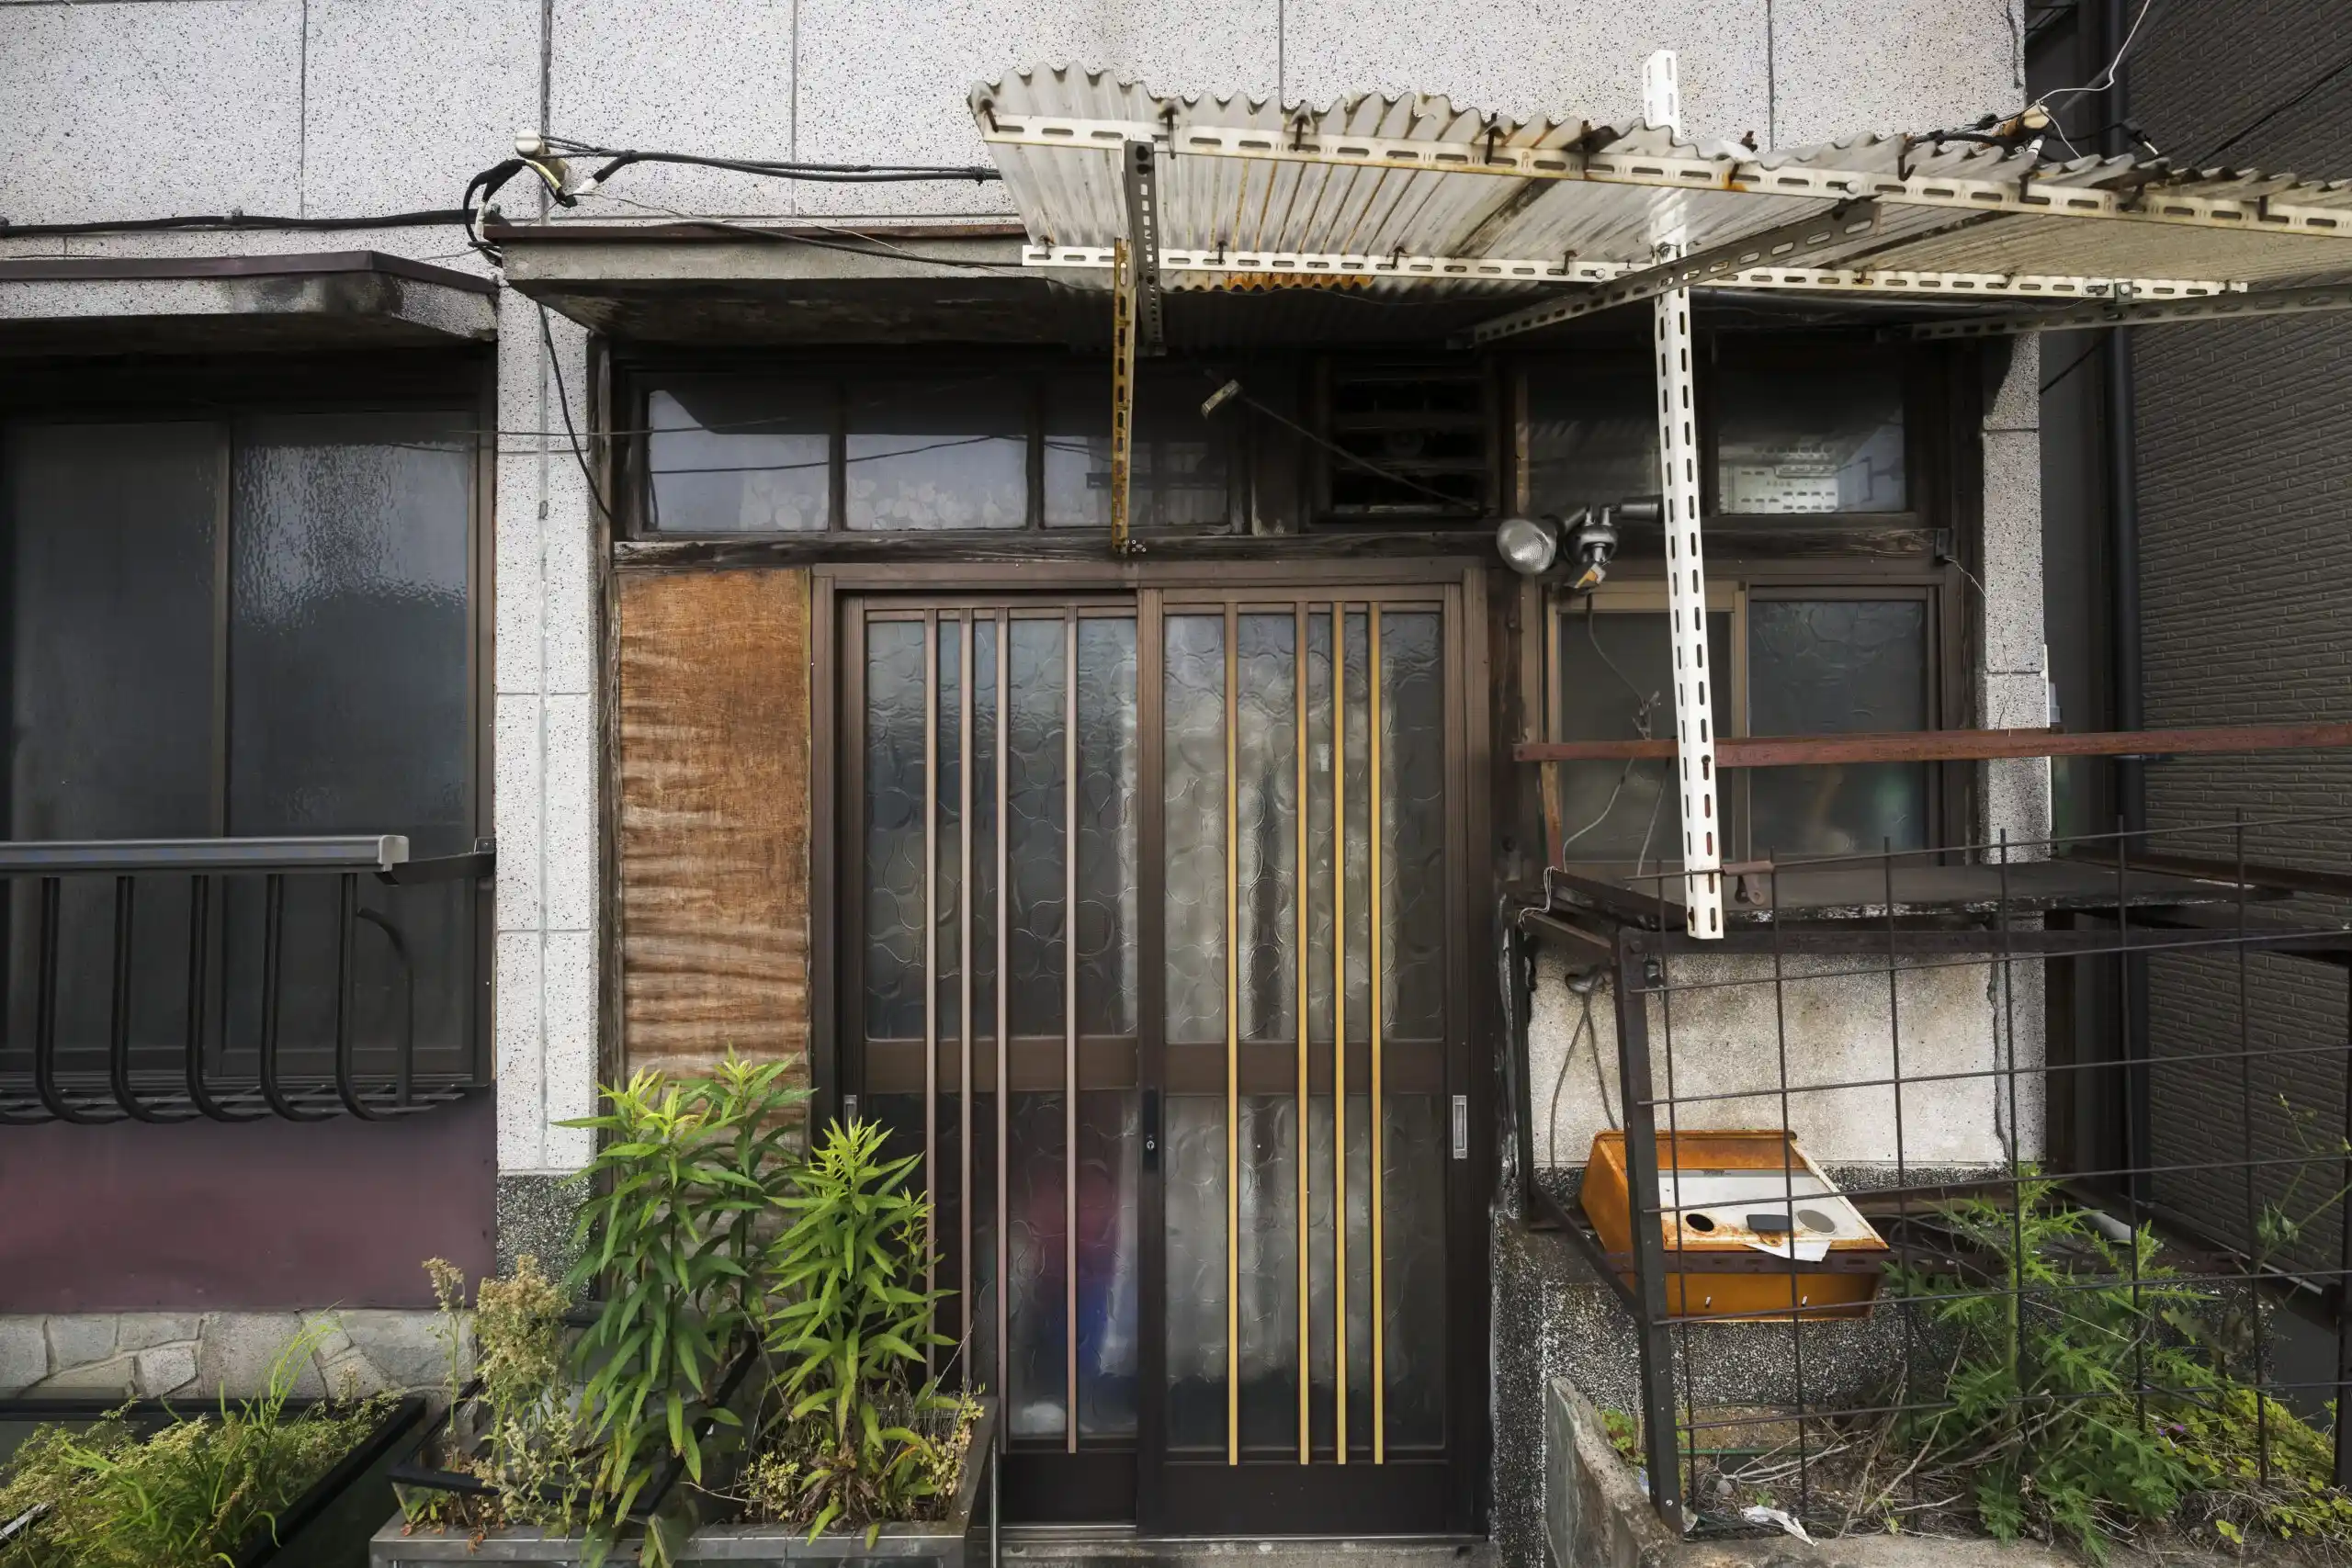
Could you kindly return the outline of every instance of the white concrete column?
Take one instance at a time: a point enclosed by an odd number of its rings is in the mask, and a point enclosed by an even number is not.
[[[2046,637],[2044,633],[2039,419],[2040,338],[2025,333],[2019,336],[1998,387],[1988,387],[1983,423],[1983,553],[1981,595],[1971,587],[1982,632],[1976,690],[1977,725],[1986,728],[2041,728],[2047,724]],[[2045,759],[1988,762],[1976,835],[1989,844],[2006,829],[2013,841],[2045,839],[2051,828],[2050,773]],[[2018,858],[2040,858],[2042,851],[2018,851]]]
[[[508,1199],[540,1213],[527,1194],[584,1167],[594,1149],[590,1134],[555,1124],[594,1112],[597,1073],[597,853],[595,499],[566,431],[559,385],[569,394],[571,425],[584,444],[590,427],[585,332],[558,315],[542,323],[539,306],[509,289],[501,292],[496,543],[495,813],[499,851],[496,909],[495,1040],[502,1251],[518,1250],[508,1232],[537,1229]]]

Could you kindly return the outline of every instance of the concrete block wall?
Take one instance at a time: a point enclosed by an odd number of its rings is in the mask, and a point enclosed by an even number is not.
[[[2352,632],[2342,587],[2352,568],[2352,321],[2323,317],[2144,330],[2135,333],[2146,721],[2151,726],[2278,722],[2352,716]],[[2256,1160],[2290,1160],[2339,1128],[2346,1089],[2343,1058],[2311,1049],[2346,1039],[2346,977],[2327,965],[2260,955],[2247,960],[2246,1020],[2256,1050],[2305,1051],[2237,1065],[2154,1068],[2150,1078],[2162,1162],[2238,1161],[2250,1126]],[[2343,9],[2335,0],[2191,0],[2159,10],[2132,66],[2131,111],[2162,149],[2200,165],[2213,147],[2311,83],[2341,53]],[[2340,751],[2159,761],[2146,769],[2150,822],[2159,828],[2327,813],[2336,821],[2248,830],[2247,855],[2336,871],[2352,869],[2352,758]],[[2157,1057],[2238,1049],[2240,976],[2234,958],[2172,958],[2150,965],[2151,1049]],[[2341,77],[2226,149],[2222,163],[2324,177],[2352,175],[2352,79]],[[2245,1174],[2233,1170],[2168,1177],[2158,1193],[2227,1235],[2245,1230]],[[2256,1201],[2279,1197],[2287,1167],[2258,1173]],[[2180,852],[2231,856],[2231,838],[2217,834]],[[2335,1266],[2334,1241],[2303,1249],[2306,1261]],[[2332,1212],[2312,1228],[2334,1237]],[[2229,47],[2211,47],[2224,26]]]

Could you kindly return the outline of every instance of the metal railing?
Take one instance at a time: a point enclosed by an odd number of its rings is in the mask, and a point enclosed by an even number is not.
[[[2333,1444],[2332,1483],[2352,1483],[2352,1438],[2327,1412],[2352,1389],[2352,1056],[2341,977],[2352,972],[2352,875],[2311,868],[2310,844],[2352,840],[2352,817],[2243,817],[2228,823],[1951,850],[1758,862],[1727,870],[1731,929],[1703,944],[1682,931],[1676,879],[1551,873],[1545,900],[1510,923],[1562,951],[1584,995],[1613,993],[1614,1057],[1593,1029],[1592,1063],[1577,1065],[1569,1116],[1589,1086],[1609,1122],[1579,1179],[1566,1168],[1586,1151],[1562,1145],[1546,1181],[1532,1129],[1560,1123],[1531,1085],[1524,1044],[1512,1056],[1523,1191],[1535,1223],[1554,1224],[1616,1289],[1634,1319],[1640,1453],[1659,1513],[1682,1530],[1754,1533],[1763,1501],[1817,1530],[1853,1527],[1852,1465],[1868,1443],[1988,1396],[1953,1382],[1970,1322],[2007,1322],[2015,1370],[2096,1291],[2170,1306],[2129,1319],[2134,1340],[2118,1379],[2074,1387],[2053,1361],[2014,1396],[2041,1413],[2082,1401],[2144,1425],[2181,1399],[2248,1402],[2250,1465],[2267,1487],[2289,1451]],[[1773,1147],[1749,1213],[1702,1213],[1696,1170],[1722,1155],[1729,1134]],[[2205,1358],[2211,1379],[2188,1390],[2165,1382],[2181,1349]],[[1897,1483],[1887,1509],[1938,1508],[1916,1474]],[[1596,1184],[1615,1180],[1624,1223],[1611,1236]],[[1858,1230],[1809,1201],[1823,1191],[1851,1204]],[[2047,1220],[2086,1240],[2075,1247],[2030,1239]],[[1604,1171],[1603,1145],[1622,1134],[1622,1169]]]
[[[469,853],[412,860],[404,836],[0,842],[0,1123],[286,1120],[390,1119],[445,1104],[486,1081],[488,893],[495,850],[484,840]]]

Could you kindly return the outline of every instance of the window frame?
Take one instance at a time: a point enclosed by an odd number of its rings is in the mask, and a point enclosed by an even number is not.
[[[1107,400],[1111,366],[1107,358],[1018,354],[841,352],[805,355],[771,348],[716,352],[669,352],[630,356],[612,364],[614,423],[600,434],[608,442],[616,536],[637,541],[718,543],[772,541],[926,540],[937,546],[1055,537],[1084,538],[1107,536],[1108,525],[1045,524],[1045,440],[1050,383],[1057,378],[1102,374]],[[1021,382],[1023,388],[1026,512],[1019,527],[941,529],[852,529],[848,525],[846,496],[849,386],[855,380],[887,381],[943,373],[985,373]],[[783,378],[830,384],[832,414],[828,438],[827,521],[823,528],[709,530],[657,527],[651,523],[650,460],[650,397],[666,378],[687,376]],[[1213,423],[1227,466],[1223,523],[1138,525],[1134,531],[1144,537],[1202,537],[1246,532],[1249,445],[1245,436],[1230,425]]]
[[[469,420],[474,433],[469,457],[464,750],[467,836],[477,848],[494,837],[497,541],[495,529],[497,363],[488,351],[178,357],[147,362],[37,364],[0,380],[0,423],[25,424],[187,423],[215,426],[222,458],[214,504],[216,571],[212,592],[213,694],[210,824],[214,836],[225,836],[231,760],[228,748],[230,587],[224,561],[232,541],[237,420],[254,416],[454,412]],[[492,878],[476,884],[468,1037],[460,1048],[469,1081],[489,1082],[493,1037],[492,994],[496,931]]]
[[[1897,561],[1845,565],[1767,562],[1737,563],[1709,572],[1708,613],[1730,612],[1731,648],[1729,736],[1750,734],[1749,610],[1756,602],[1827,601],[1916,601],[1926,605],[1925,646],[1928,729],[1946,729],[1969,710],[1965,693],[1955,685],[1961,660],[1952,622],[1956,597],[1945,572]],[[1926,850],[1941,858],[1969,842],[1965,818],[1968,786],[1965,764],[1929,763],[1927,767]],[[1563,623],[1569,614],[1581,614],[1580,601],[1547,588],[1544,592],[1542,724],[1547,739],[1564,739]],[[1664,615],[1667,608],[1667,583],[1638,562],[1632,570],[1600,584],[1591,594],[1594,614]],[[1725,859],[1752,859],[1748,769],[1721,772],[1724,816],[1734,830]],[[1548,860],[1567,826],[1562,821],[1562,792],[1552,769],[1546,768],[1540,793]],[[1620,863],[1579,863],[1589,871],[1611,874]]]

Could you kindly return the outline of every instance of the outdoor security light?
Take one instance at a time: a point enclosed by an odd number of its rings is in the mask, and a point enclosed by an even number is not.
[[[1496,541],[1498,551],[1510,568],[1524,576],[1539,577],[1550,570],[1559,554],[1558,523],[1555,519],[1512,516],[1502,520],[1497,529]]]

